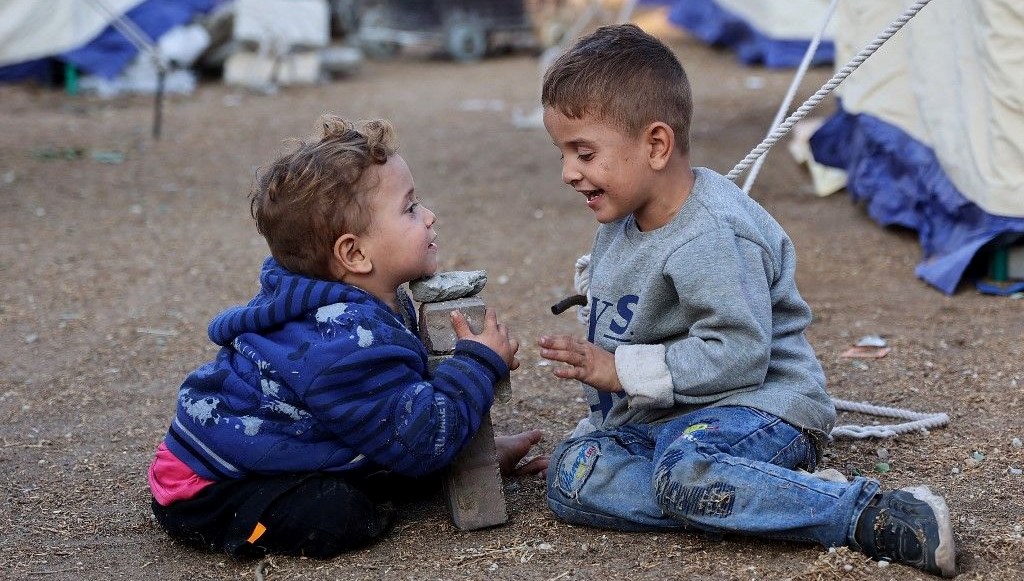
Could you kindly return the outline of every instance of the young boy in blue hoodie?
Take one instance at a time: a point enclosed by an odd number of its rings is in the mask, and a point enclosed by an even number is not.
[[[413,306],[402,284],[436,272],[438,248],[434,214],[419,202],[408,165],[397,153],[393,130],[386,121],[373,121],[356,126],[332,115],[319,120],[320,137],[299,144],[262,171],[251,194],[251,212],[271,251],[260,272],[260,291],[248,304],[223,311],[209,324],[209,338],[222,347],[215,359],[190,374],[180,388],[175,417],[148,470],[154,515],[170,536],[198,547],[223,550],[234,556],[257,556],[269,552],[328,558],[379,538],[392,520],[391,494],[397,487],[424,488],[422,478],[448,465],[477,429],[493,401],[494,384],[518,366],[518,343],[488,308],[482,332],[474,335],[462,314],[452,312],[452,326],[458,338],[454,355],[429,374],[426,350],[417,335]],[[507,476],[541,436],[539,429],[495,440],[502,472]],[[519,467],[517,474],[537,473],[543,467],[544,459]]]
[[[836,419],[823,371],[804,333],[812,314],[796,287],[794,245],[780,225],[763,208],[723,176],[705,168],[692,168],[688,157],[692,102],[687,75],[668,47],[633,25],[603,27],[580,41],[551,65],[543,82],[544,125],[562,156],[562,179],[578,193],[600,223],[590,255],[588,337],[550,336],[540,338],[541,356],[567,365],[556,370],[557,377],[583,381],[592,413],[552,454],[548,478],[548,504],[559,517],[573,523],[632,530],[695,530],[713,534],[732,533],[850,547],[877,559],[899,562],[948,577],[955,574],[955,546],[946,502],[924,486],[883,492],[876,480],[857,476],[850,482],[829,481],[812,475]]]

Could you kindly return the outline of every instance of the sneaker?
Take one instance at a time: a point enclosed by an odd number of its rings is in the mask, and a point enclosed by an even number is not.
[[[863,552],[874,559],[891,561],[910,565],[931,573],[949,577],[955,576],[955,548],[948,508],[943,498],[933,494],[926,485],[881,493],[865,508],[858,521],[855,537]]]

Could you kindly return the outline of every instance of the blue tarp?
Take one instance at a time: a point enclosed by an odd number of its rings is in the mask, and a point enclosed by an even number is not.
[[[714,0],[677,0],[673,2],[661,2],[672,5],[668,15],[669,20],[710,45],[734,50],[742,63],[751,65],[762,64],[771,68],[790,68],[799,66],[812,39],[773,39],[766,36],[749,23],[737,15],[723,8]],[[833,63],[836,49],[832,41],[822,40],[811,63],[816,65]]]
[[[120,32],[110,25],[95,38],[82,46],[60,54],[0,68],[0,82],[26,80],[49,81],[54,60],[72,64],[84,72],[111,79],[117,77],[121,72],[135,57],[138,51]],[[195,15],[211,11],[221,0],[147,0],[127,12],[126,17],[155,41],[169,30],[179,25],[191,22]]]
[[[816,162],[846,170],[848,174],[847,190],[854,201],[865,201],[869,215],[882,226],[898,225],[917,230],[924,258],[915,270],[919,277],[947,294],[953,294],[975,256],[989,242],[1008,240],[1024,233],[1024,219],[998,216],[986,212],[965,197],[948,178],[932,150],[900,129],[868,114],[849,114],[841,108],[811,137],[810,144]]]

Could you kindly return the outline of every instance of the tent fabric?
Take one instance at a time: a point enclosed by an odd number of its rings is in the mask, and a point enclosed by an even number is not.
[[[9,65],[0,67],[0,81],[12,81],[32,78],[44,79],[53,59],[69,63],[88,73],[111,79],[117,76],[137,55],[138,49],[112,25],[108,16],[84,0],[56,0],[44,3],[33,0],[10,0],[0,11],[0,65]],[[105,0],[105,4],[129,19],[151,39],[155,40],[174,27],[191,21],[196,14],[211,11],[220,0]]]
[[[51,56],[81,46],[101,33],[109,24],[109,17],[85,0],[48,0],[44,3],[37,0],[6,0],[0,4],[0,66],[12,65]],[[105,0],[105,4],[116,14],[122,14],[140,4],[144,0]]]
[[[0,3],[0,82],[26,80],[49,81],[52,61],[50,57],[86,44],[104,30],[109,24],[109,17],[84,0],[50,0],[46,2],[35,0],[6,0]],[[145,0],[106,0],[106,4],[115,14],[122,14]]]
[[[944,171],[963,194],[986,211],[1003,216],[1024,217],[1024,196],[1019,189],[1024,181],[1024,47],[1024,6],[1017,0],[980,0],[972,2],[935,2],[927,6],[838,89],[847,113],[868,113],[898,127],[935,150]],[[838,62],[845,63],[903,10],[889,0],[860,0],[856,3],[840,2],[836,17],[839,25],[836,41]]]
[[[812,39],[820,27],[829,6],[828,0],[678,0],[672,3],[668,15],[670,22],[682,27],[698,38],[711,45],[726,47],[735,51],[740,62],[747,64],[760,64],[774,68],[787,68],[799,65]],[[834,57],[834,45],[830,39],[833,25],[829,24],[811,64],[830,64]]]
[[[953,293],[971,261],[986,244],[1024,232],[1024,108],[1024,48],[1018,40],[1024,33],[1024,8],[1009,0],[980,0],[976,2],[938,2],[930,4],[839,87],[840,109],[810,140],[814,161],[848,170],[848,191],[855,200],[864,200],[873,219],[882,224],[897,224],[918,230],[925,258],[916,269],[918,276],[944,292]],[[862,0],[856,3],[838,3],[836,42],[837,63],[845,63],[904,9],[885,0]]]
[[[895,225],[917,230],[924,257],[916,269],[917,276],[947,294],[953,294],[976,253],[987,244],[1010,234],[1024,234],[1024,220],[990,214],[963,196],[943,170],[934,151],[896,126],[867,114],[852,114],[840,109],[811,137],[810,144],[816,162],[847,170],[847,189],[853,200],[864,203],[871,218],[883,226]]]

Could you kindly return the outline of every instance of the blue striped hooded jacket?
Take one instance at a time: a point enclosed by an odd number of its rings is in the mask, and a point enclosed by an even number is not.
[[[363,471],[383,468],[412,477],[427,474],[447,465],[475,432],[493,401],[493,384],[510,371],[499,355],[479,342],[458,340],[454,356],[442,362],[430,376],[427,366],[427,352],[415,332],[404,324],[402,318],[374,296],[350,285],[308,278],[288,271],[268,257],[260,274],[261,291],[246,305],[231,308],[216,316],[209,325],[209,337],[222,347],[215,359],[188,375],[179,391],[176,414],[164,442],[173,453],[202,477],[214,480],[242,478],[249,474]],[[411,322],[415,320],[410,299],[400,290],[401,302]]]

